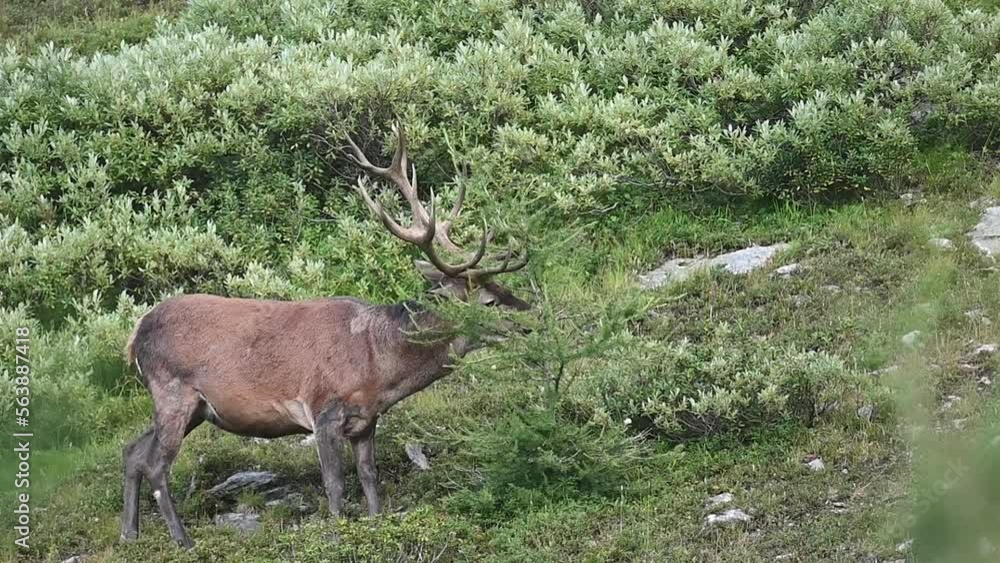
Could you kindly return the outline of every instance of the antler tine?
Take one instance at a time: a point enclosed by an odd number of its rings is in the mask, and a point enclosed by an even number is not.
[[[405,175],[408,161],[407,157],[405,132],[401,122],[397,122],[391,127],[397,136],[397,147],[394,153],[392,161],[388,169],[390,173],[397,174],[404,180],[407,179]],[[414,188],[413,192],[416,193],[415,188],[416,184],[414,180],[412,187]]]
[[[450,277],[467,277],[468,272],[478,264],[485,255],[488,239],[491,235],[484,222],[483,235],[477,252],[468,260],[457,265],[450,265],[440,258],[435,249],[433,243],[435,238],[434,234],[437,224],[434,218],[434,206],[432,195],[430,224],[425,235],[425,242],[418,246],[433,265],[440,271]]]
[[[352,154],[348,155],[357,165],[369,173],[391,181],[410,205],[413,216],[411,227],[402,227],[368,192],[363,177],[359,177],[356,189],[372,212],[376,214],[389,231],[402,240],[416,246],[438,270],[450,277],[472,279],[520,269],[527,265],[527,257],[511,268],[509,264],[512,255],[509,251],[503,264],[493,268],[475,269],[485,256],[487,247],[493,235],[484,219],[483,232],[478,249],[469,259],[456,265],[447,264],[438,254],[434,246],[435,241],[451,252],[461,252],[460,248],[449,239],[448,232],[452,222],[458,217],[465,200],[466,188],[464,182],[459,183],[457,197],[446,220],[438,222],[436,216],[436,202],[433,190],[431,192],[429,213],[418,198],[416,166],[408,162],[405,133],[401,122],[392,125],[398,141],[390,166],[384,168],[372,164],[360,148],[348,134],[347,138]],[[409,176],[406,170],[408,166],[411,170]]]
[[[529,255],[526,251],[521,258],[511,266],[510,261],[513,253],[509,247],[503,262],[500,266],[492,268],[486,268],[478,269],[467,272],[467,275],[471,277],[486,277],[504,273],[514,272],[523,269],[529,262]]]
[[[404,228],[389,215],[379,203],[373,200],[365,187],[363,178],[359,177],[355,189],[362,197],[364,201],[369,208],[395,236],[407,242],[418,244],[424,239],[426,233],[422,233],[414,228]],[[433,238],[433,227],[431,235]]]

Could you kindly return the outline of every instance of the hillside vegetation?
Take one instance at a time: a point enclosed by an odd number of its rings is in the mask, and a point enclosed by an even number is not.
[[[916,0],[865,1],[599,0],[529,2],[436,0],[287,1],[192,0],[142,7],[107,1],[43,25],[21,8],[1,12],[0,104],[0,335],[32,327],[33,527],[31,551],[0,550],[16,560],[159,561],[493,560],[686,561],[992,561],[1000,536],[989,524],[1000,502],[996,452],[981,446],[1000,416],[991,391],[995,358],[972,355],[977,345],[999,339],[1000,274],[964,239],[988,197],[1000,197],[993,153],[1000,140],[1000,15],[986,4]],[[387,161],[396,119],[404,122],[425,195],[446,207],[464,182],[469,197],[455,238],[472,243],[484,218],[499,228],[497,241],[532,248],[529,269],[502,280],[536,306],[516,319],[534,329],[465,359],[455,374],[397,406],[380,421],[378,462],[388,515],[361,519],[360,490],[349,471],[349,519],[328,517],[315,452],[292,438],[260,443],[202,427],[187,439],[171,480],[196,550],[175,548],[145,493],[143,534],[136,544],[118,545],[121,446],[149,423],[151,400],[120,352],[135,320],[157,301],[180,292],[288,299],[348,294],[382,304],[418,297],[425,287],[411,264],[416,254],[388,234],[351,189],[359,173],[339,149],[348,133]],[[782,241],[792,244],[772,265],[800,264],[791,277],[710,273],[653,291],[638,289],[635,276],[663,260]],[[234,508],[203,493],[237,470],[267,468],[305,498],[304,514],[246,494],[238,503],[262,514],[262,529],[247,537],[213,525],[213,515]],[[704,527],[706,497],[730,491],[751,522],[731,528]],[[442,310],[468,330],[483,330],[500,314],[452,304]],[[4,359],[0,417],[13,421],[13,371]],[[424,445],[433,467],[418,472],[403,451],[410,441]],[[941,472],[957,463],[966,469],[940,492]],[[13,358],[13,339],[3,336],[0,357]],[[918,330],[919,346],[900,345],[900,336]],[[954,240],[953,250],[927,244],[934,237]],[[825,460],[824,472],[803,466],[815,456]]]

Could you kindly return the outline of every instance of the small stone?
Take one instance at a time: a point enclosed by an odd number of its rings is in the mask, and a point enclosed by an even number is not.
[[[862,419],[871,422],[874,417],[875,409],[874,405],[870,404],[866,404],[859,408],[856,412],[857,416]]]
[[[899,553],[907,553],[912,549],[913,541],[912,539],[908,539],[903,542],[897,545],[896,550]]]
[[[944,399],[941,406],[941,410],[951,410],[956,404],[962,400],[961,396],[953,395],[947,395]]]
[[[966,363],[962,363],[958,365],[959,371],[966,374],[973,374],[978,373],[980,367],[974,364]]]
[[[776,556],[775,555],[774,561],[784,561],[789,560],[795,555],[788,553],[790,554],[784,554]]]
[[[248,512],[233,512],[216,515],[213,520],[216,525],[224,527],[230,527],[235,529],[242,533],[250,533],[255,531],[260,527],[259,514]]]
[[[405,446],[405,451],[407,455],[417,468],[423,471],[429,470],[431,466],[425,454],[424,453],[421,445],[416,443],[407,443]]]
[[[807,295],[796,295],[792,297],[792,303],[797,307],[803,307],[807,305],[811,302],[811,298]]]
[[[915,205],[921,201],[922,199],[919,193],[915,192],[908,192],[901,194],[900,198],[899,198],[905,207],[910,207]]]
[[[83,563],[83,559],[79,556],[73,556],[65,560],[61,563]]]
[[[310,447],[315,445],[315,439],[316,441],[315,434],[311,433],[304,437],[299,443],[300,446],[306,447]]]
[[[950,239],[944,238],[931,238],[928,242],[933,246],[945,250],[952,250],[955,248],[954,244]]]
[[[822,459],[817,457],[805,464],[810,470],[818,472],[825,470],[825,464]]]
[[[952,427],[957,430],[964,430],[968,419],[966,418],[958,418],[960,419],[955,419],[951,421]]]
[[[704,522],[707,526],[721,525],[731,525],[743,523],[747,523],[751,521],[751,517],[739,508],[734,509],[730,509],[720,514],[715,513],[707,515]]]
[[[981,309],[972,309],[964,313],[964,316],[971,320],[979,320],[985,316],[985,312]]]
[[[705,504],[705,507],[710,509],[715,508],[722,505],[730,503],[734,501],[734,496],[730,493],[722,493],[708,498]]]
[[[891,365],[871,372],[872,376],[880,378],[886,375],[893,374],[899,370],[899,366]]]
[[[993,258],[1000,252],[1000,207],[995,206],[984,209],[979,222],[974,229],[968,234],[973,245],[982,253],[988,257]]]
[[[263,499],[268,502],[282,499],[291,494],[289,486],[285,485],[266,490],[262,493]]]
[[[310,505],[306,502],[303,493],[293,492],[280,497],[269,500],[264,505],[268,507],[286,506],[296,512],[303,514],[310,512]],[[268,495],[265,492],[265,497]]]
[[[259,490],[272,483],[278,478],[274,473],[266,471],[243,471],[232,475],[223,482],[211,488],[207,493],[209,496],[224,497],[232,496],[246,489]]]
[[[819,288],[834,294],[840,293],[842,291],[841,287],[833,284],[824,285]]]
[[[798,263],[794,263],[782,266],[775,269],[773,273],[775,275],[783,278],[787,278],[799,272],[801,268]]]
[[[937,112],[937,106],[930,102],[924,101],[916,105],[909,115],[909,122],[912,127],[923,127]]]
[[[975,356],[988,356],[993,354],[998,350],[998,345],[994,343],[990,343],[988,344],[984,344],[976,348],[974,352],[973,352]]]
[[[977,381],[980,385],[985,386],[991,386],[992,384],[992,380],[990,377],[986,376],[980,376]]]
[[[909,347],[914,347],[918,344],[923,333],[919,330],[915,330],[901,337],[901,343]]]

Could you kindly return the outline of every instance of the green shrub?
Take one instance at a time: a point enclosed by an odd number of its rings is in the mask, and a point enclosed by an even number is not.
[[[581,414],[604,426],[657,431],[675,439],[699,437],[726,431],[736,431],[792,419],[810,424],[820,414],[852,413],[863,404],[872,385],[870,379],[849,369],[837,358],[820,352],[802,351],[785,346],[773,346],[756,339],[741,338],[725,325],[720,325],[715,334],[696,344],[685,341],[672,343],[640,338],[619,349],[605,361],[589,365],[570,393],[569,402]]]
[[[534,505],[549,503],[568,498],[612,496],[619,494],[622,482],[649,456],[641,438],[627,436],[620,428],[581,424],[561,416],[552,410],[543,408],[514,413],[485,427],[468,431],[460,437],[459,462],[475,468],[480,480],[468,484],[469,488],[448,498],[447,504],[452,510],[490,521],[502,520]]]

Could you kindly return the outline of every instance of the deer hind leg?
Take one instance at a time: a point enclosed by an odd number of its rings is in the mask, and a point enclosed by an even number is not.
[[[184,437],[204,420],[201,400],[195,390],[183,384],[180,380],[174,379],[163,385],[151,385],[156,400],[155,411],[155,431],[145,461],[145,475],[152,487],[154,496],[172,538],[181,546],[187,548],[193,547],[193,543],[188,536],[178,515],[169,488],[170,468],[178,453]]]
[[[362,433],[350,437],[352,447],[354,454],[359,477],[367,503],[369,515],[375,516],[381,512],[381,505],[378,494],[377,485],[377,472],[375,461],[374,439],[376,424],[374,420]]]
[[[139,519],[139,491],[144,470],[144,465],[151,442],[155,437],[155,426],[151,426],[142,434],[124,447],[123,454],[124,475],[123,496],[124,501],[122,514],[121,539],[125,541],[132,541],[138,537]]]

